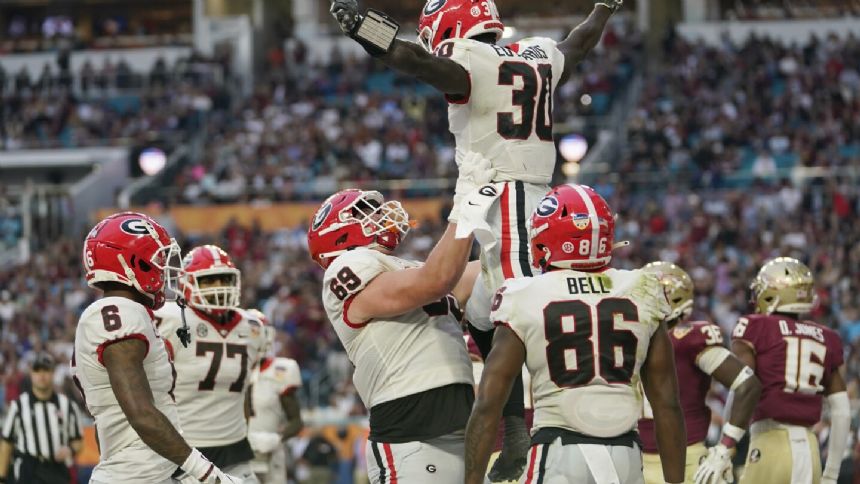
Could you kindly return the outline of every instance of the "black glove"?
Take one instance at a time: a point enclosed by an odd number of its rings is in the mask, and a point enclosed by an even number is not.
[[[356,0],[332,0],[330,12],[336,20],[344,34],[351,37],[361,24],[363,17],[358,10],[358,4]]]

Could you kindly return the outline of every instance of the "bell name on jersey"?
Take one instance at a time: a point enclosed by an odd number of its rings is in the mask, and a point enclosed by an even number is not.
[[[218,447],[234,443],[245,438],[248,432],[244,412],[245,395],[253,366],[259,358],[263,340],[261,322],[243,310],[232,310],[223,324],[194,309],[185,308],[185,316],[192,338],[188,348],[184,347],[177,336],[177,331],[182,325],[181,309],[174,303],[168,303],[155,313],[158,329],[167,342],[172,353],[178,376],[175,393],[185,437],[193,447]]]
[[[552,271],[530,278],[510,279],[500,288],[494,299],[490,317],[496,325],[508,326],[521,340],[526,350],[526,365],[531,374],[535,413],[532,433],[544,427],[558,427],[597,437],[614,437],[634,429],[641,412],[642,398],[639,388],[639,371],[646,358],[651,337],[671,311],[662,288],[654,275],[637,270],[631,271],[608,269],[602,272],[590,273],[565,270]]]
[[[323,299],[327,314],[350,359],[355,366],[353,381],[357,391],[368,409],[379,404],[450,384],[473,384],[472,367],[460,325],[460,311],[455,298],[449,295],[439,301],[394,317],[360,321],[351,320],[348,315],[349,304],[375,277],[384,272],[419,267],[420,263],[406,260],[366,248],[356,248],[337,257],[325,272],[323,283]]]
[[[88,409],[95,419],[101,456],[91,478],[100,482],[121,482],[133,484],[144,484],[167,481],[178,466],[145,445],[125,416],[113,391],[103,357],[103,351],[110,345],[124,340],[136,339],[146,344],[147,351],[143,361],[143,368],[152,394],[155,407],[164,414],[175,428],[180,429],[178,410],[173,395],[176,375],[164,342],[156,328],[151,310],[132,300],[120,297],[105,297],[89,305],[82,313],[76,331],[73,356],[71,362],[73,379],[84,397]]]

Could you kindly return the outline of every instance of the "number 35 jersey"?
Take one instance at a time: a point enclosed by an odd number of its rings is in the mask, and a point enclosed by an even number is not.
[[[564,270],[553,271],[535,277],[508,280],[497,292],[490,317],[496,325],[508,326],[521,340],[526,350],[526,365],[532,377],[534,408],[533,433],[543,427],[558,427],[597,437],[613,437],[634,429],[642,409],[642,396],[639,390],[640,369],[646,358],[651,338],[671,310],[656,276],[639,270],[629,271],[609,269],[592,273]]]
[[[470,92],[464,97],[456,98],[449,96],[449,128],[456,140],[456,159],[458,163],[469,152],[477,152],[490,160],[497,171],[496,181],[520,181],[539,184],[549,184],[556,161],[556,149],[553,141],[552,98],[563,70],[565,59],[552,39],[535,37],[525,39],[505,47],[469,39],[450,39],[437,46],[436,55],[450,58],[466,69],[470,82]]]
[[[351,320],[348,316],[349,307],[356,295],[381,273],[417,267],[420,263],[409,261],[366,248],[357,248],[338,256],[325,272],[323,283],[323,300],[327,314],[355,369],[353,381],[357,391],[368,409],[380,404],[418,393],[452,384],[473,384],[472,365],[462,333],[456,299],[449,296],[437,302],[398,316],[362,321]]]
[[[180,308],[174,303],[168,303],[155,314],[159,330],[172,352],[177,374],[175,394],[185,439],[194,447],[219,447],[237,442],[247,437],[247,426],[244,411],[245,394],[251,374],[251,370],[258,357],[262,339],[260,323],[241,310],[230,312],[231,316],[224,325],[214,321],[202,313],[190,308],[185,308],[185,315],[191,335],[191,342],[187,348],[182,345],[176,332],[182,325]]]
[[[752,420],[772,419],[784,423],[810,427],[820,420],[825,384],[843,363],[842,341],[838,334],[830,329],[811,321],[797,321],[784,315],[763,315],[753,314],[740,318],[733,331],[732,339],[747,344],[754,350],[756,363],[755,373],[762,385],[762,392]]]

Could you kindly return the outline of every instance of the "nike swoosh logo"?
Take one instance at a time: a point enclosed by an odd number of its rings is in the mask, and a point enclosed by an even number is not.
[[[468,205],[474,206],[478,206],[479,205],[473,202],[469,201],[468,203],[467,201]]]

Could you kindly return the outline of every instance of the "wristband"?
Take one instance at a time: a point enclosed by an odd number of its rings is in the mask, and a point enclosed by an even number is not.
[[[728,448],[732,448],[736,446],[738,442],[742,439],[746,432],[746,430],[739,427],[735,426],[728,422],[726,422],[722,429],[722,436],[720,443],[724,445]]]

